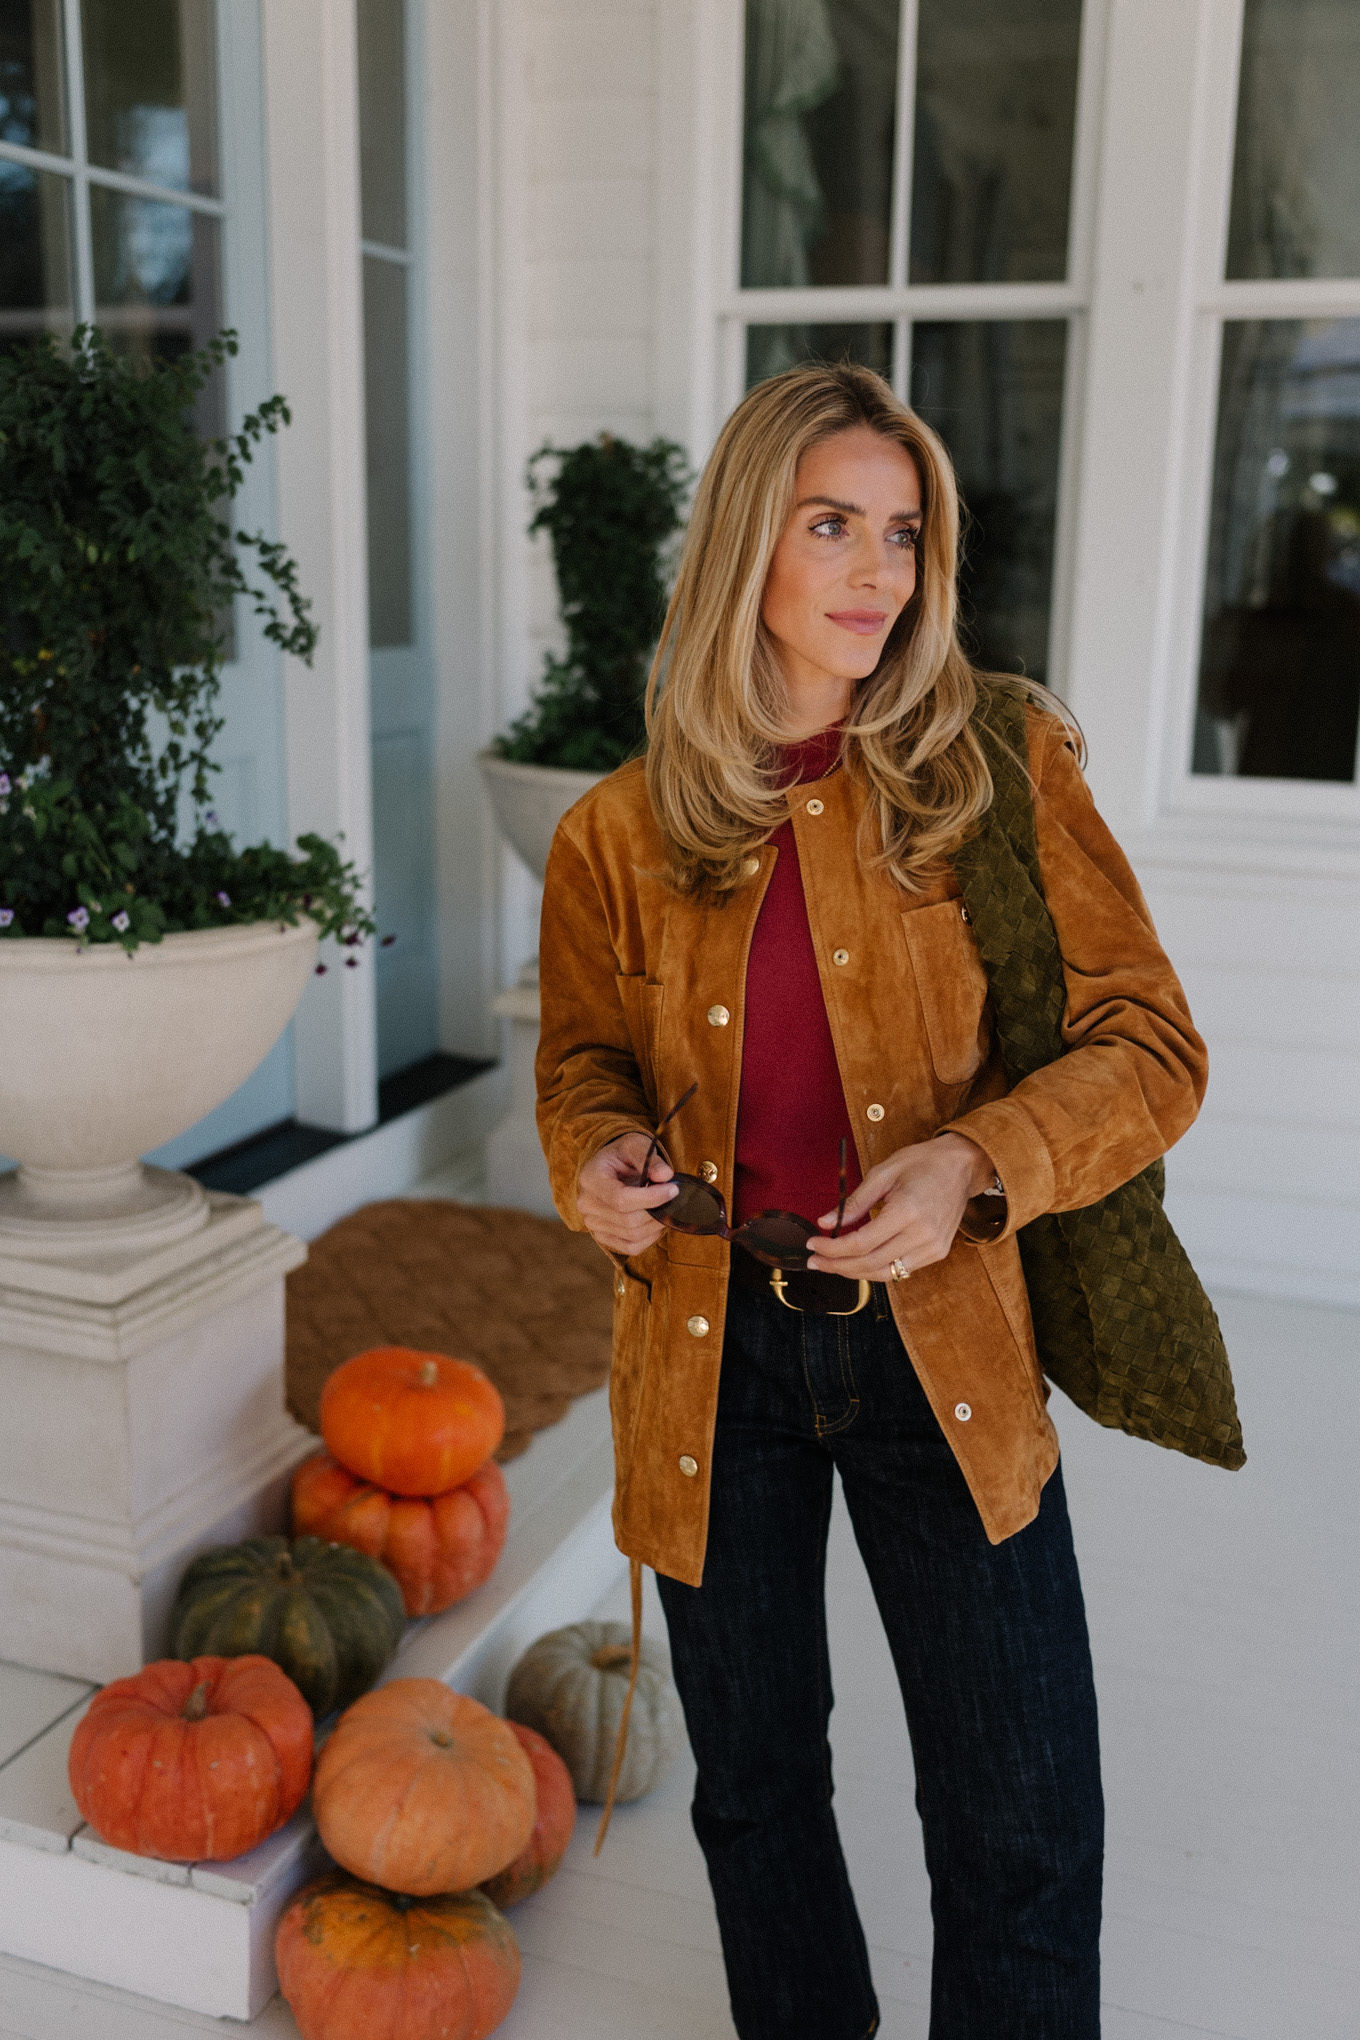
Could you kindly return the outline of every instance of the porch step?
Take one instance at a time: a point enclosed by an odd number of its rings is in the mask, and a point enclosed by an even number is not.
[[[326,1860],[307,1809],[248,1856],[231,1863],[169,1864],[112,1850],[83,1825],[66,1786],[67,1751],[92,1692],[74,1681],[0,1665],[0,1832],[0,1952],[209,2016],[253,2019],[276,1989],[272,1942],[277,1921],[296,1888]],[[512,1502],[511,1529],[497,1570],[479,1593],[444,1615],[413,1623],[386,1678],[432,1676],[498,1709],[515,1658],[543,1631],[585,1617],[625,1570],[609,1527],[612,1469],[605,1390],[579,1400],[559,1425],[537,1436],[528,1451],[505,1469]]]

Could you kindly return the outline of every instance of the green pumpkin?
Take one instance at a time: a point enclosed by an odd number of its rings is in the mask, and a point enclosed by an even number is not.
[[[171,1619],[171,1650],[176,1657],[265,1655],[293,1680],[318,1718],[347,1705],[372,1686],[394,1655],[406,1624],[401,1591],[392,1575],[377,1560],[348,1546],[307,1535],[293,1542],[276,1535],[208,1549],[191,1562],[181,1582]]]

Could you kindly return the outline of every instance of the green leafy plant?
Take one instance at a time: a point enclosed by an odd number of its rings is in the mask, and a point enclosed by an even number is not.
[[[297,857],[266,843],[238,851],[209,806],[228,605],[247,597],[268,640],[310,663],[317,635],[290,555],[263,534],[234,530],[224,516],[262,439],[290,421],[285,400],[273,395],[225,439],[203,440],[193,427],[193,403],[238,346],[231,331],[178,361],[140,365],[112,354],[96,328],[80,327],[66,350],[49,338],[0,356],[0,936],[60,936],[133,948],[168,932],[309,915],[325,933],[352,945],[373,931],[355,872],[333,844],[313,835],[299,838]]]
[[[669,542],[681,527],[683,508],[692,477],[683,448],[659,438],[643,448],[605,434],[569,450],[545,446],[529,461],[528,480],[537,507],[528,530],[547,532],[552,548],[567,642],[566,657],[549,656],[537,696],[526,713],[494,745],[500,756],[525,762],[607,772],[640,750],[645,738],[643,701],[648,665],[664,613]]]

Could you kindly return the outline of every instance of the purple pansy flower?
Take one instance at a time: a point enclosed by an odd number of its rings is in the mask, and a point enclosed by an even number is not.
[[[0,908],[0,928],[6,928],[12,925],[15,917],[14,910],[7,908]]]
[[[230,895],[224,890],[219,890],[216,894],[216,898],[219,904],[224,907],[230,907],[231,903]]]
[[[125,911],[120,911],[111,917],[111,926],[120,933],[126,932],[130,926],[130,915]]]
[[[11,782],[9,776],[0,770],[0,797],[8,796],[12,790]]]
[[[90,924],[90,911],[88,907],[73,907],[66,917],[73,928],[83,935]]]

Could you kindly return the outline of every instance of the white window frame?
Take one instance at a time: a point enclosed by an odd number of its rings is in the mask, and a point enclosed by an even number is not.
[[[1360,763],[1354,784],[1194,774],[1191,764],[1204,610],[1218,404],[1222,330],[1226,322],[1251,319],[1360,318],[1360,279],[1225,280],[1240,67],[1246,0],[1215,0],[1206,23],[1207,43],[1200,73],[1197,200],[1192,255],[1193,316],[1188,369],[1187,439],[1174,549],[1176,562],[1158,810],[1169,822],[1224,825],[1254,847],[1264,839],[1312,846],[1323,853],[1337,846],[1339,823],[1346,839],[1360,822]]]
[[[1051,599],[1048,681],[1060,694],[1067,689],[1077,487],[1088,308],[1091,294],[1105,48],[1110,0],[1084,0],[1079,54],[1066,281],[1048,283],[912,284],[907,280],[910,178],[913,154],[918,0],[902,0],[889,282],[882,285],[752,289],[740,286],[744,104],[744,7],[711,8],[696,28],[705,75],[700,88],[714,105],[717,142],[707,306],[713,373],[702,452],[707,452],[720,424],[745,392],[745,328],[752,323],[890,323],[894,329],[894,382],[900,396],[908,395],[911,369],[910,331],[914,321],[1065,320],[1067,331]]]

